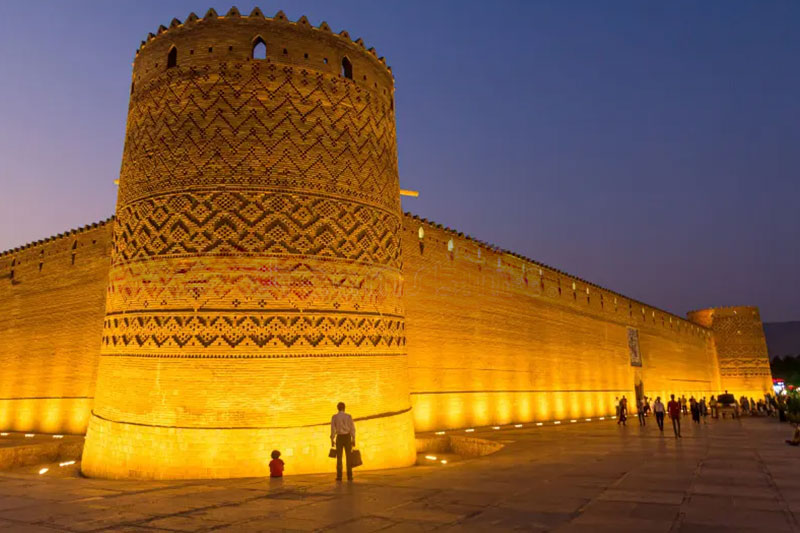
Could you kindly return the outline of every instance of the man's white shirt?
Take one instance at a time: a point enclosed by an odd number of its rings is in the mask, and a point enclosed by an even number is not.
[[[351,416],[345,412],[339,412],[331,417],[331,439],[338,435],[350,434],[353,439],[355,438],[355,426]]]

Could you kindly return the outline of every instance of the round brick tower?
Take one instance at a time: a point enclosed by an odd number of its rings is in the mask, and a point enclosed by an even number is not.
[[[751,306],[732,306],[711,308],[689,312],[688,316],[689,320],[712,330],[719,367],[721,387],[733,393],[738,399],[742,395],[755,398],[763,398],[763,394],[772,392],[772,378],[765,335],[758,308]]]
[[[143,42],[135,58],[117,208],[104,331],[95,402],[83,456],[82,471],[89,476],[120,478],[198,478],[266,475],[271,450],[281,450],[289,473],[333,471],[336,465],[328,458],[330,418],[342,400],[356,419],[357,441],[367,468],[403,467],[415,461],[401,297],[400,208],[393,98],[393,78],[383,59],[344,32],[335,35],[325,23],[314,29],[305,17],[292,23],[280,12],[269,20],[257,9],[245,17],[234,8],[223,17],[211,10],[201,19],[192,14],[183,24],[176,19]]]

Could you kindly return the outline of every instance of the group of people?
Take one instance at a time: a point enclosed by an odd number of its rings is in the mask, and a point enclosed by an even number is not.
[[[692,396],[687,400],[685,394],[677,399],[673,393],[670,400],[665,406],[660,397],[651,402],[651,398],[645,396],[640,399],[637,406],[637,414],[640,426],[646,426],[646,417],[653,412],[660,431],[664,431],[664,419],[668,415],[671,421],[676,438],[681,438],[681,416],[691,414],[693,422],[697,424],[706,423],[709,414],[714,418],[718,418],[721,407],[726,404],[718,401],[716,397],[712,395],[707,403],[705,396],[697,400]],[[741,396],[737,409],[741,407],[741,412],[752,415],[765,415],[770,416],[775,412],[780,411],[779,402],[769,395],[765,395],[765,399],[757,401]],[[616,404],[617,424],[625,426],[629,412],[627,399],[624,394],[622,398],[616,397]],[[798,433],[793,440],[800,442],[800,433]],[[725,397],[733,397],[725,391]],[[734,404],[736,400],[731,400]]]
[[[691,396],[688,400],[684,395],[677,399],[673,393],[665,406],[659,395],[653,401],[645,395],[638,403],[637,414],[640,426],[646,426],[646,418],[652,411],[660,431],[664,432],[664,419],[668,414],[676,438],[681,438],[681,416],[691,413],[693,422],[699,425],[702,417],[703,423],[707,423],[706,419],[710,412],[713,418],[717,418],[718,401],[713,395],[707,403],[705,396],[698,400]],[[341,481],[345,462],[348,481],[353,479],[352,451],[355,446],[355,426],[352,418],[345,410],[345,403],[339,402],[337,406],[338,412],[331,418],[331,455],[335,454],[337,462],[337,481]],[[739,401],[742,411],[746,413],[771,415],[779,406],[778,402],[769,396],[757,402],[742,396]],[[628,414],[628,400],[624,394],[622,398],[616,397],[616,407],[617,425],[626,425]],[[271,455],[272,459],[269,465],[271,477],[282,477],[285,463],[280,457],[280,451],[274,450]],[[785,442],[795,446],[800,445],[800,425],[798,425],[792,439]]]
[[[659,430],[663,433],[665,416],[669,415],[676,438],[682,438],[681,431],[681,416],[687,412],[686,401],[685,397],[677,400],[672,393],[671,400],[665,405],[662,401],[660,396],[656,397],[655,401],[651,403],[650,398],[645,396],[639,402],[637,409],[637,414],[640,426],[646,426],[646,417],[652,412],[656,419]],[[699,424],[701,416],[707,416],[708,411],[704,397],[698,402],[692,396],[689,401],[693,421]],[[617,425],[626,425],[628,413],[628,400],[624,394],[621,399],[617,398]]]
[[[741,396],[739,400],[739,405],[742,413],[753,415],[770,416],[776,411],[780,409],[777,401],[773,396],[769,395],[764,399],[754,400],[752,397],[748,399],[746,396]]]

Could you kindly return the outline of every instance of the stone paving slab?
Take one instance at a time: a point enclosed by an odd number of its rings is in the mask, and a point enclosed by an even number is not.
[[[493,455],[448,464],[383,471],[357,471],[354,483],[335,483],[332,474],[288,477],[281,480],[257,479],[166,481],[128,481],[87,479],[77,476],[77,467],[61,469],[54,465],[50,474],[37,475],[38,466],[0,473],[0,531],[41,533],[103,531],[147,533],[193,531],[271,532],[282,531],[478,531],[690,531],[800,531],[800,450],[783,444],[792,428],[762,418],[715,422],[699,426],[684,423],[682,439],[659,433],[655,425],[619,427],[613,421],[495,431],[479,429],[472,436],[505,441],[505,447]]]

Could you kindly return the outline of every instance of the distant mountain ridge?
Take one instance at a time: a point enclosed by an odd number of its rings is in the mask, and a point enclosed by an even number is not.
[[[796,355],[800,354],[800,321],[791,321],[787,322],[776,322],[764,323],[763,325],[768,347],[768,351],[770,359],[780,356],[792,355]]]

